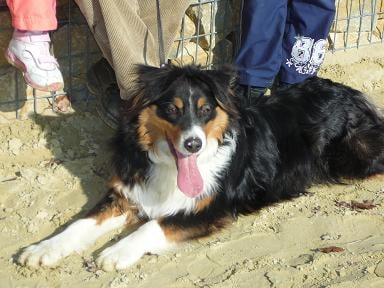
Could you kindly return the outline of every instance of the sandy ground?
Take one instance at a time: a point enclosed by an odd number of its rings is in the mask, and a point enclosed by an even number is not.
[[[107,273],[94,268],[92,260],[100,251],[123,236],[115,232],[102,239],[82,255],[73,255],[63,260],[57,268],[35,270],[18,266],[14,260],[20,249],[59,231],[61,226],[79,217],[99,199],[105,190],[105,183],[109,176],[107,143],[112,134],[92,112],[80,112],[69,116],[57,117],[41,116],[31,120],[0,123],[0,287],[210,287],[384,287],[384,176],[342,185],[312,187],[311,195],[264,209],[254,215],[240,218],[225,230],[208,238],[186,244],[179,249],[160,256],[146,256],[131,268],[124,271]],[[379,45],[379,51],[365,53],[363,58],[341,52],[331,57],[322,70],[323,76],[351,85],[368,93],[379,105],[384,106],[384,47]],[[325,253],[321,248],[335,246],[334,252]],[[351,204],[353,200],[366,205]]]

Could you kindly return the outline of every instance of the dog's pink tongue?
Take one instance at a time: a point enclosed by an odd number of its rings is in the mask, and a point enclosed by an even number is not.
[[[197,166],[197,155],[185,156],[177,152],[176,151],[177,157],[177,165],[178,171],[177,180],[177,184],[180,190],[185,194],[190,197],[195,197],[202,192],[203,188],[203,180]]]

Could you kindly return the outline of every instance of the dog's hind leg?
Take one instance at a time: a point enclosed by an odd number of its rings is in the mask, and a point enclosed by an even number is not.
[[[52,237],[37,244],[27,247],[21,254],[18,260],[20,264],[33,267],[44,266],[54,266],[62,259],[75,252],[81,252],[95,242],[97,238],[110,231],[124,226],[124,225],[137,223],[139,220],[137,216],[137,210],[135,206],[130,204],[127,200],[117,193],[112,188],[112,194],[107,195],[88,215],[86,218],[75,221],[60,233]]]
[[[334,152],[335,157],[331,164],[331,167],[335,174],[342,177],[359,178],[364,178],[372,175],[384,173],[384,123],[364,129],[360,129],[356,132],[345,137]]]

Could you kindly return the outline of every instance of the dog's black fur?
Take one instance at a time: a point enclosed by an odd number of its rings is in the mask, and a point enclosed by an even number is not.
[[[220,186],[214,201],[205,209],[197,213],[186,214],[182,211],[175,215],[165,218],[165,222],[181,227],[201,225],[207,227],[201,234],[210,233],[209,225],[228,215],[246,214],[280,200],[295,197],[305,192],[308,187],[317,183],[338,183],[344,178],[362,178],[375,174],[384,172],[384,123],[383,118],[374,105],[370,103],[362,93],[347,86],[317,77],[310,78],[302,83],[260,99],[256,106],[249,107],[246,101],[233,93],[230,82],[233,76],[230,70],[216,71],[204,71],[192,66],[182,68],[168,67],[159,69],[142,66],[138,68],[140,95],[128,103],[127,109],[123,110],[123,120],[114,145],[116,172],[126,185],[134,185],[139,172],[141,179],[146,179],[150,162],[138,143],[137,136],[137,117],[142,109],[161,100],[164,95],[173,93],[174,85],[186,85],[185,82],[178,82],[182,77],[190,79],[188,89],[200,89],[205,86],[207,95],[212,95],[217,103],[231,118],[226,133],[237,132],[237,148],[224,174],[218,179]]]
[[[358,91],[341,84],[315,77],[273,95],[260,98],[257,104],[251,106],[243,99],[234,93],[231,86],[232,72],[227,70],[213,71],[204,71],[192,66],[180,68],[171,66],[160,68],[139,66],[138,73],[137,91],[122,109],[122,120],[113,146],[115,175],[110,184],[109,194],[88,216],[88,220],[79,220],[70,225],[61,233],[38,244],[28,247],[20,256],[19,263],[30,266],[52,266],[71,253],[82,250],[107,231],[126,225],[143,224],[140,228],[101,253],[96,263],[104,269],[125,269],[146,253],[157,253],[167,248],[169,244],[208,235],[222,227],[240,214],[247,214],[278,201],[292,198],[304,193],[310,185],[318,183],[335,184],[346,178],[362,178],[384,172],[384,120],[379,111]]]

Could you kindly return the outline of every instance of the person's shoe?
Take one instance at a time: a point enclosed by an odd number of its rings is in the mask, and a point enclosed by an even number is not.
[[[283,91],[290,88],[290,87],[295,84],[291,84],[284,82],[280,81],[280,79],[279,74],[275,79],[273,84],[271,88],[271,94],[273,94],[277,93],[281,91]]]
[[[265,94],[267,90],[267,88],[261,87],[257,87],[246,85],[242,85],[238,84],[235,88],[235,94],[242,98],[243,102],[244,100],[247,105],[255,105]]]
[[[293,85],[295,84],[291,84],[283,82],[279,82],[279,84],[275,87],[278,89],[285,90],[289,88]]]
[[[281,82],[277,82],[279,83],[274,84],[271,89],[271,94],[275,94],[290,88],[290,87],[295,84],[292,84]]]
[[[117,129],[119,121],[120,115],[120,109],[122,101],[120,97],[120,91],[117,82],[114,70],[105,58],[103,58],[95,63],[90,69],[87,73],[87,87],[90,92],[96,96],[97,100],[97,104],[96,109],[100,117],[104,122],[108,126],[113,129]]]
[[[57,61],[54,56],[50,53],[50,38],[47,32],[35,34],[32,32],[22,32],[15,30],[15,31],[7,49],[5,52],[5,56],[8,62],[23,72],[24,78],[28,85],[36,89],[43,91],[58,91],[63,89],[64,84],[62,75]]]

